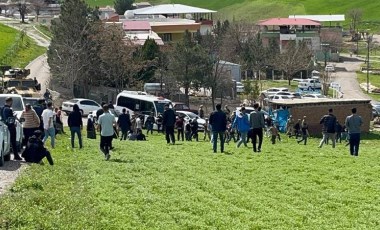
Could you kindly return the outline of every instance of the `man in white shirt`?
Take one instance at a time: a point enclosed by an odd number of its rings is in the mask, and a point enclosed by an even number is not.
[[[45,135],[43,139],[43,142],[44,144],[50,135],[51,141],[51,147],[54,148],[55,146],[55,137],[54,118],[54,113],[52,105],[52,102],[48,102],[47,107],[45,110],[43,110],[41,117],[42,117],[44,129],[44,133]]]
[[[112,142],[114,134],[114,125],[116,125],[116,121],[114,115],[110,114],[108,105],[103,105],[103,109],[104,113],[98,117],[98,130],[100,130],[101,137],[100,144],[100,149],[105,155],[105,160],[109,160],[110,156],[109,152],[111,145],[112,147]]]

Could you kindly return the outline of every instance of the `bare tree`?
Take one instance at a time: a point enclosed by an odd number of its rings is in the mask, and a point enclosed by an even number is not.
[[[289,41],[287,45],[283,51],[278,57],[276,64],[277,69],[282,70],[285,75],[290,86],[293,75],[302,70],[306,69],[310,63],[312,55],[311,51],[305,42],[301,41],[297,44],[296,41]]]
[[[354,40],[358,39],[358,26],[362,20],[363,12],[362,10],[358,8],[353,8],[355,9],[350,9],[347,14],[350,19],[350,29],[352,36],[352,40]]]

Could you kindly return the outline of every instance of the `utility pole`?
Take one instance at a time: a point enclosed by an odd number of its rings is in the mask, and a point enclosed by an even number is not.
[[[372,40],[372,37],[373,35],[370,36],[368,36],[367,39],[367,95],[369,92],[369,66],[370,68],[369,62],[370,58],[369,60],[370,44]]]

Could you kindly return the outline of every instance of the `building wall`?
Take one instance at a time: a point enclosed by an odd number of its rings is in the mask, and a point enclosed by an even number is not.
[[[357,103],[353,103],[349,104],[339,104],[329,105],[325,104],[319,105],[295,105],[291,108],[289,108],[289,112],[295,120],[300,119],[302,120],[305,115],[309,125],[309,133],[312,135],[320,135],[322,131],[322,127],[319,123],[321,118],[328,113],[328,108],[333,108],[333,114],[336,116],[339,123],[343,125],[347,116],[351,114],[351,109],[356,106],[357,110],[357,114],[361,116],[363,120],[363,124],[361,128],[362,132],[369,132],[371,118],[372,116],[372,106],[368,103]]]

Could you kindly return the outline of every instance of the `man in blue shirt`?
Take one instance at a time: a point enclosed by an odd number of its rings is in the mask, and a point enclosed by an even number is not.
[[[354,156],[358,156],[359,147],[360,141],[360,135],[361,131],[360,128],[363,123],[361,116],[357,115],[356,112],[357,112],[356,108],[352,108],[352,115],[348,116],[347,117],[345,123],[346,126],[349,134],[350,154]]]
[[[103,109],[104,113],[98,118],[98,132],[100,129],[101,138],[100,143],[100,147],[101,151],[105,154],[105,160],[109,160],[110,156],[109,152],[111,145],[112,147],[112,143],[114,132],[114,125],[116,125],[116,121],[114,115],[110,114],[108,105],[103,105]]]

